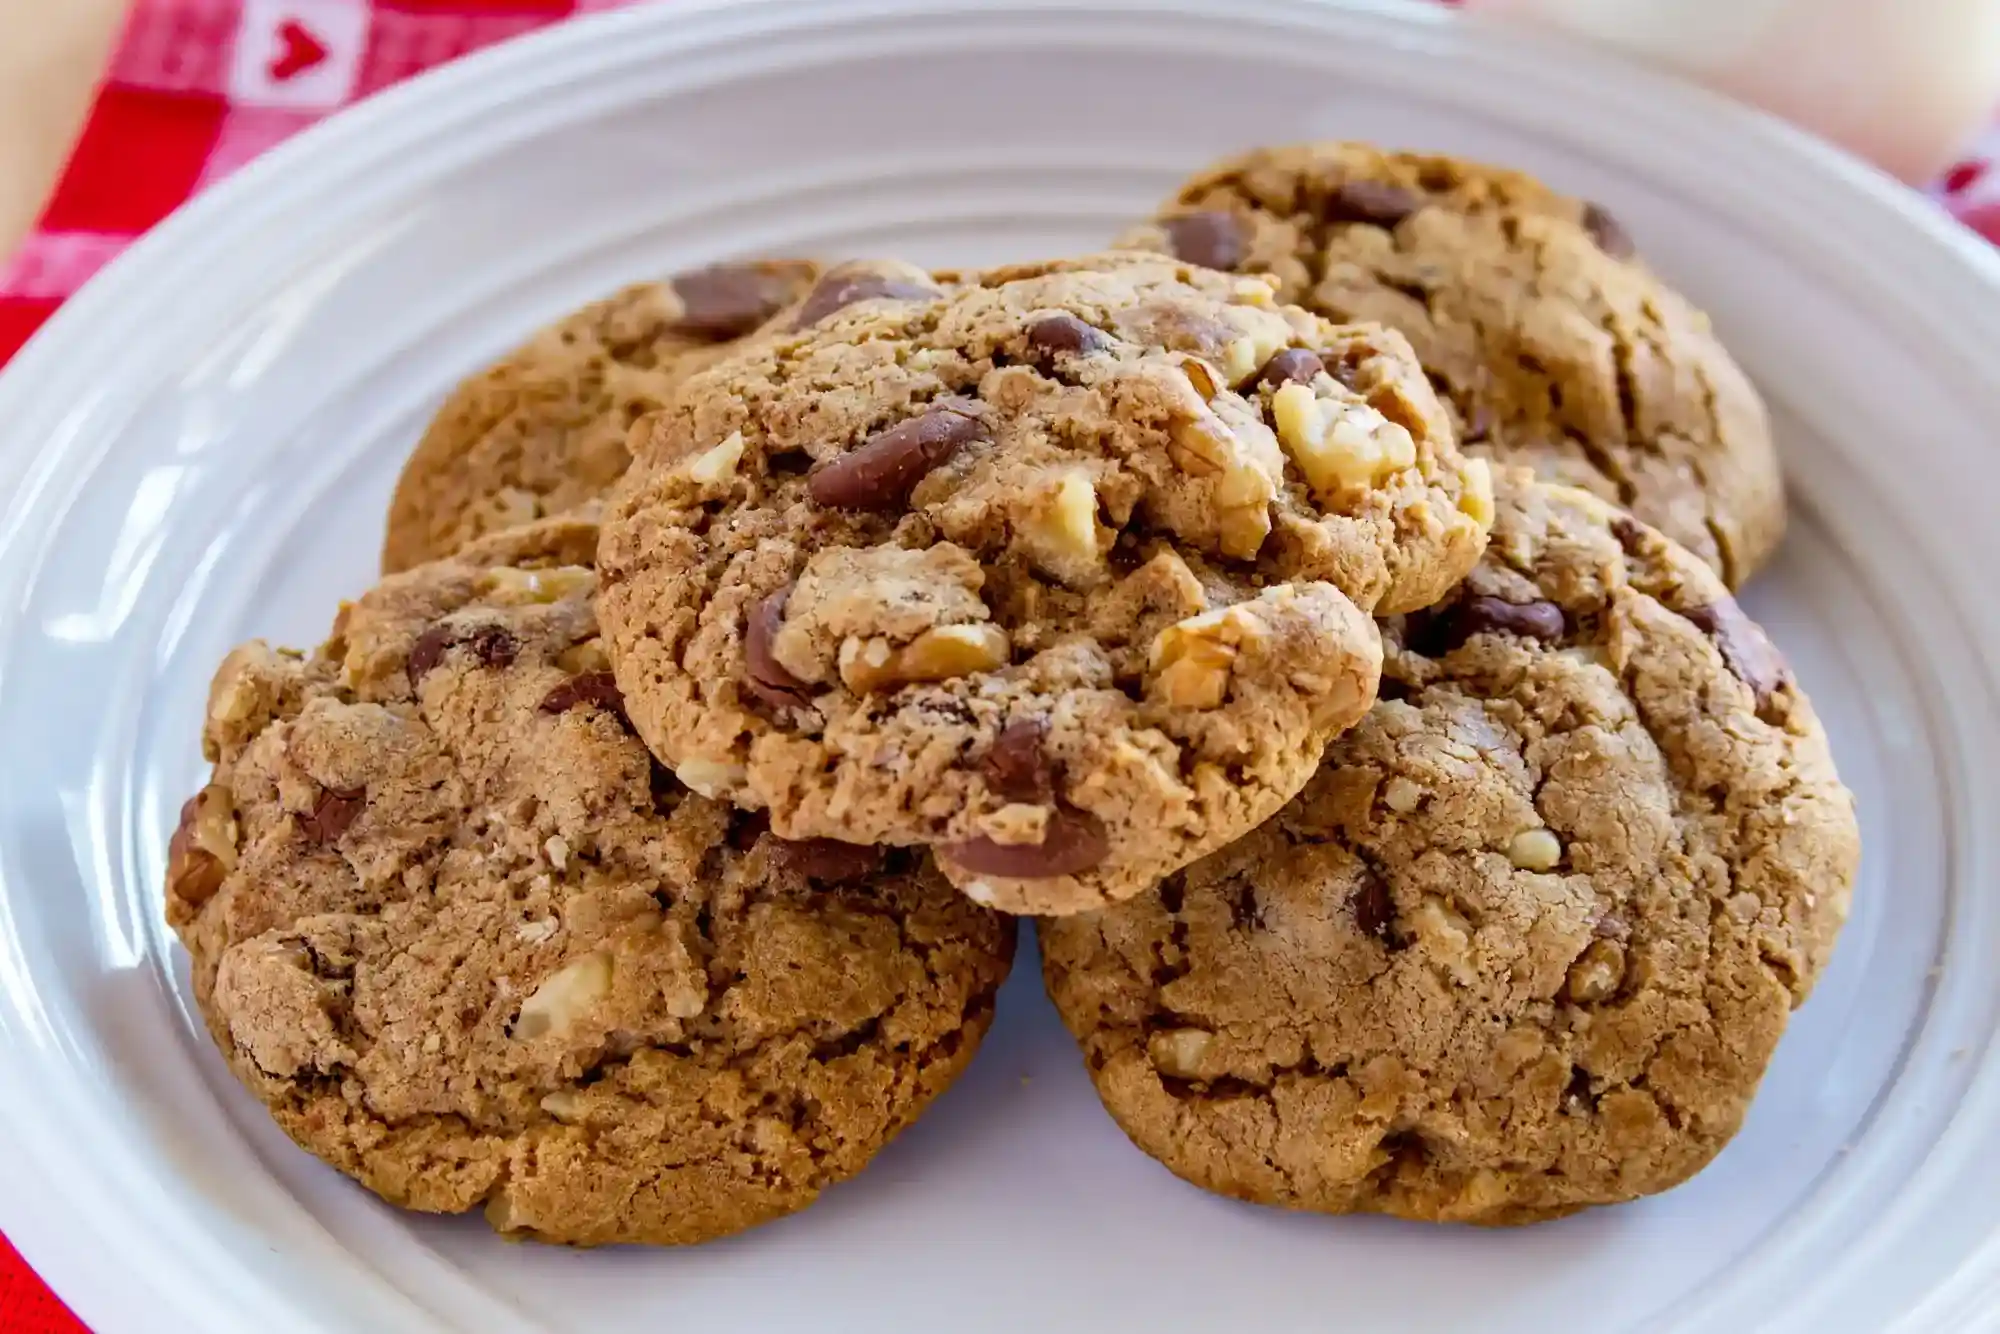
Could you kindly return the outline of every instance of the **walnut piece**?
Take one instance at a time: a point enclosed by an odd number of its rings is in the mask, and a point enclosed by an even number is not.
[[[612,975],[612,958],[606,951],[598,950],[580,957],[547,977],[523,1003],[513,1029],[513,1037],[530,1041],[546,1035],[562,1035],[591,1007],[610,994]]]
[[[1508,853],[1511,864],[1520,869],[1541,872],[1549,871],[1559,864],[1563,855],[1562,844],[1555,834],[1544,828],[1521,830],[1509,840]]]
[[[1364,403],[1319,397],[1312,386],[1295,382],[1283,384],[1272,396],[1271,410],[1279,442],[1316,492],[1335,492],[1346,486],[1372,486],[1392,472],[1412,466],[1416,461],[1415,444],[1407,429]]]
[[[1178,363],[1196,392],[1204,402],[1212,401],[1222,388],[1220,374],[1206,362],[1198,357],[1189,354],[1179,358]]]
[[[1421,787],[1410,779],[1401,775],[1396,775],[1389,778],[1383,786],[1382,794],[1384,803],[1391,810],[1401,814],[1407,814],[1417,809],[1424,795]]]
[[[842,644],[839,667],[843,683],[855,693],[869,693],[893,689],[907,684],[947,680],[990,670],[1008,663],[1012,651],[1005,630],[991,624],[941,626],[928,630],[898,649],[881,639],[849,639]]]
[[[1495,504],[1491,469],[1487,460],[1482,458],[1468,458],[1463,461],[1465,487],[1457,502],[1459,512],[1481,529],[1490,529],[1495,520]]]
[[[556,665],[572,676],[611,671],[611,663],[602,646],[601,639],[594,637],[564,649],[556,658]]]
[[[487,601],[505,606],[555,603],[574,596],[586,596],[595,588],[596,576],[590,568],[578,566],[563,566],[537,570],[503,567],[490,568],[480,576],[476,588],[477,595]]]
[[[1054,487],[1040,498],[1040,507],[1021,527],[1021,538],[1038,565],[1059,578],[1080,583],[1099,569],[1099,536],[1097,528],[1097,494],[1089,477],[1079,469],[1064,472]]]
[[[211,782],[183,807],[179,826],[170,841],[167,891],[170,898],[197,907],[211,898],[237,864],[239,831],[228,787]]]
[[[687,477],[699,486],[713,486],[722,484],[733,478],[745,451],[745,444],[740,431],[734,432],[725,440],[690,459],[685,468]]]
[[[1571,965],[1567,975],[1566,992],[1574,1002],[1589,1004],[1604,1000],[1614,994],[1622,983],[1626,964],[1625,948],[1618,941],[1610,939],[1598,939],[1591,942]]]
[[[747,781],[747,770],[742,766],[695,757],[685,761],[674,769],[675,777],[692,791],[712,799],[724,799]]]
[[[1234,559],[1255,558],[1271,530],[1270,504],[1277,494],[1276,480],[1258,464],[1253,454],[1237,434],[1204,404],[1200,410],[1176,421],[1169,430],[1169,457],[1182,472],[1194,477],[1213,478],[1217,529],[1223,554]]]
[[[1219,707],[1226,697],[1233,665],[1240,649],[1262,637],[1262,630],[1246,603],[1204,612],[1166,627],[1154,638],[1149,657],[1153,689],[1169,704],[1181,708],[1208,709]]]
[[[1160,1073],[1169,1077],[1192,1078],[1200,1074],[1203,1060],[1213,1045],[1213,1034],[1197,1029],[1183,1028],[1154,1033],[1148,1042],[1148,1055]]]

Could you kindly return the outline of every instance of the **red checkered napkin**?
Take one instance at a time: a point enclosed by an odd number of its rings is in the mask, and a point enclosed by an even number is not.
[[[74,157],[39,227],[8,263],[0,263],[0,362],[4,362],[63,301],[133,240],[189,197],[305,127],[368,94],[471,51],[583,12],[621,7],[632,0],[138,0]],[[11,1331],[0,1311],[0,1334]]]

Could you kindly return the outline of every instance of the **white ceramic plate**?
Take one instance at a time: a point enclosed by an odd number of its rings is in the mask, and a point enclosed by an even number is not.
[[[312,132],[194,204],[92,283],[0,381],[0,1225],[103,1334],[139,1331],[915,1330],[1258,1328],[1372,1330],[1964,1330],[2000,1324],[2000,916],[1993,814],[2000,808],[1995,423],[2000,423],[2000,261],[1883,180],[1765,121],[1592,54],[1393,4],[1209,0],[874,0],[678,3],[570,26],[416,82]],[[391,478],[428,411],[452,382],[547,318],[621,281],[736,252],[889,252],[940,264],[1023,257],[1096,245],[1197,162],[1248,143],[1352,135],[1513,161],[1614,207],[1659,267],[1708,305],[1779,411],[1798,511],[1785,554],[1750,596],[1814,693],[1861,806],[1868,852],[1853,919],[1831,972],[1795,1023],[1743,1134],[1707,1173],[1667,1197],[1510,1233],[1287,1215],[1200,1195],[1134,1151],[1102,1113],[1025,957],[974,1071],[866,1174],[802,1216],[695,1251],[582,1253],[502,1245],[477,1222],[401,1218],[290,1147],[224,1073],[194,1019],[157,890],[173,811],[204,772],[194,744],[206,677],[227,646],[253,634],[312,644],[338,598],[368,584]]]

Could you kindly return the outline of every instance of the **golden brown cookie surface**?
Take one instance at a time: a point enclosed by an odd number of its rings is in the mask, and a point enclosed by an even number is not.
[[[1512,470],[1500,482],[1490,553],[1457,597],[1436,610],[1388,623],[1383,698],[1360,725],[1334,741],[1304,792],[1259,831],[1130,902],[1039,926],[1048,989],[1083,1048],[1104,1104],[1138,1145],[1192,1183],[1239,1198],[1329,1212],[1383,1212],[1439,1222],[1522,1223],[1670,1188],[1703,1167],[1736,1131],[1792,1009],[1811,992],[1844,918],[1858,854],[1858,830],[1816,718],[1777,653],[1703,563],[1585,493],[1539,484]]]
[[[1398,335],[1337,325],[1271,303],[1268,284],[1129,253],[938,278],[891,263],[831,272],[790,335],[768,336],[685,383],[610,503],[602,554],[607,642],[636,727],[686,783],[770,815],[782,835],[936,847],[945,873],[977,899],[1014,911],[1069,912],[1123,897],[1256,825],[1302,784],[1321,743],[1367,708],[1379,659],[1370,607],[1417,607],[1440,595],[1477,559],[1491,498],[1485,468],[1458,455],[1440,407]]]
[[[404,467],[391,503],[382,561],[385,574],[448,555],[478,537],[565,511],[602,496],[629,464],[625,438],[638,417],[661,406],[672,386],[780,312],[812,284],[819,266],[801,259],[726,263],[686,272],[662,282],[634,284],[551,325],[497,363],[459,385],[436,415]]]
[[[216,675],[204,737],[215,775],[187,806],[170,855],[167,913],[192,955],[196,998],[231,1069],[300,1145],[395,1204],[427,1211],[483,1210],[503,1233],[576,1244],[702,1242],[806,1207],[824,1187],[854,1174],[966,1066],[986,1029],[1012,954],[1014,923],[965,901],[915,852],[778,840],[760,821],[685,791],[632,736],[599,642],[592,604],[595,525],[550,519],[389,579],[343,612],[331,639],[311,657],[246,644]]]
[[[1261,149],[1197,173],[1127,243],[1281,281],[1281,296],[1335,319],[1379,321],[1404,333],[1453,410],[1467,452],[1518,465],[1621,504],[1707,561],[1735,587],[1769,559],[1785,526],[1782,482],[1762,402],[1701,313],[1644,268],[1626,231],[1606,209],[1561,195],[1524,174],[1441,156],[1384,152],[1366,145],[1336,142]]]

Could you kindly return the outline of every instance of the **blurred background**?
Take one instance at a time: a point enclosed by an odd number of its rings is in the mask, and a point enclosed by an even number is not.
[[[4,362],[72,291],[178,204],[311,124],[374,91],[472,51],[589,12],[621,8],[644,0],[0,0],[0,362]],[[2000,241],[2000,0],[1401,0],[1413,7],[1470,12],[1478,22],[1530,24],[1560,30],[1678,71],[1794,120],[1929,194],[1991,240]]]

